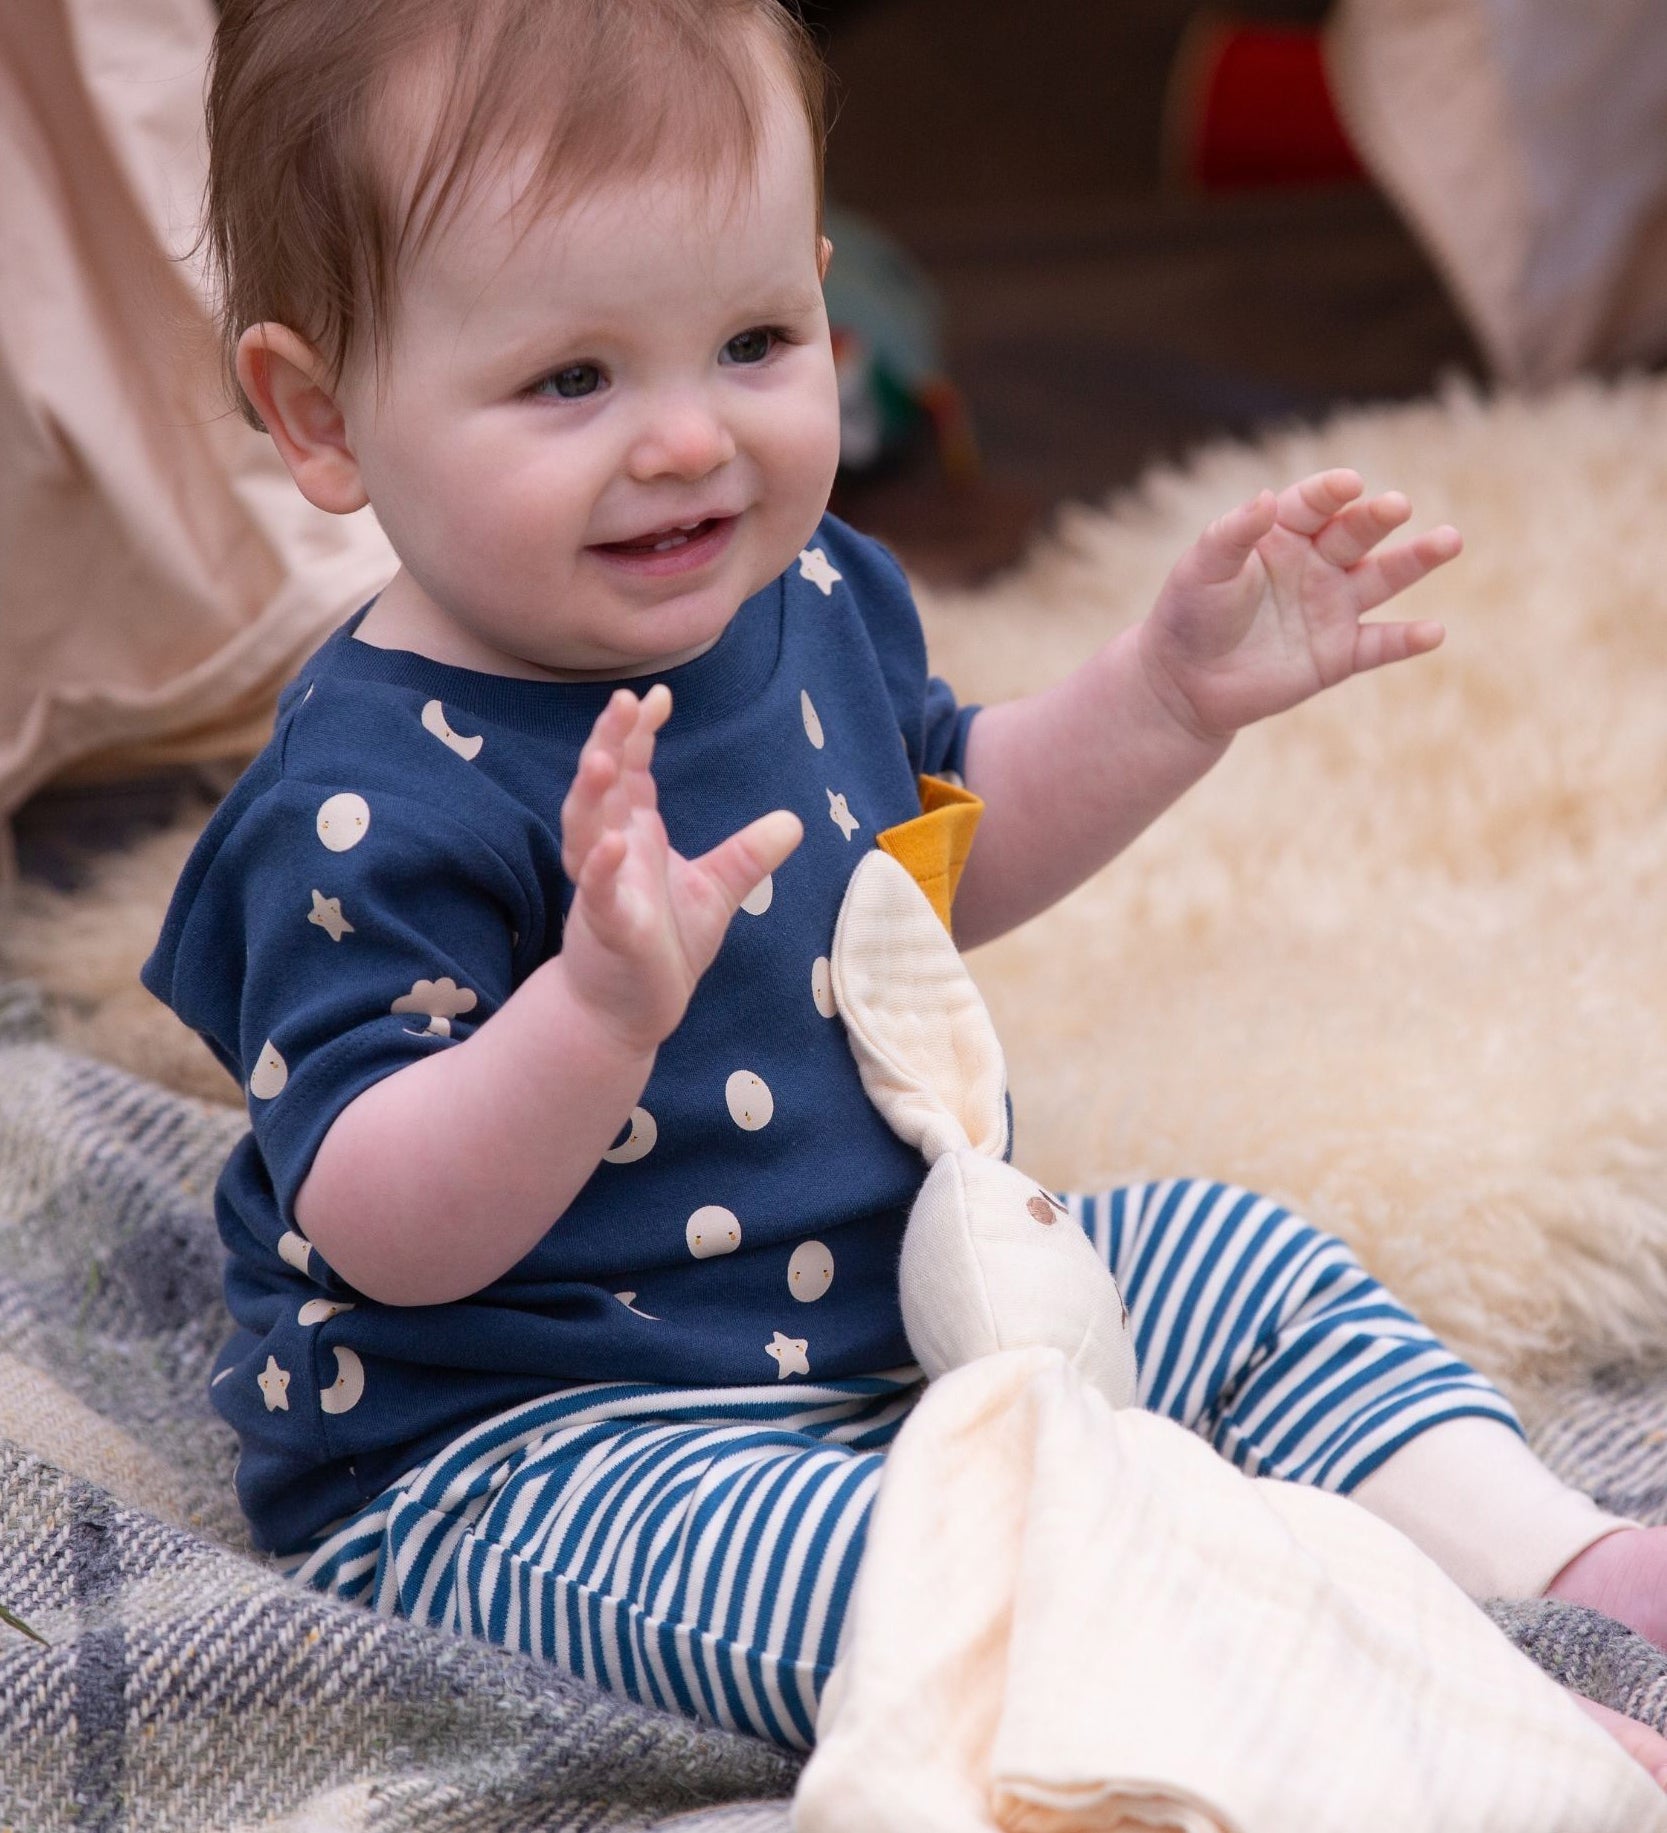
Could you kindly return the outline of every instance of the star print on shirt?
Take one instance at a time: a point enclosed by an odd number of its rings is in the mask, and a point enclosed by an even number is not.
[[[312,909],[307,920],[327,932],[333,942],[339,942],[345,933],[354,933],[355,927],[343,915],[339,898],[327,898],[315,887],[312,891]]]
[[[773,1341],[765,1347],[765,1353],[778,1363],[778,1379],[784,1379],[793,1374],[809,1376],[810,1372],[807,1355],[808,1339],[790,1339],[778,1330],[773,1333]]]
[[[844,578],[829,562],[823,550],[818,547],[800,551],[799,557],[801,577],[817,586],[825,596],[831,596],[833,585]]]
[[[290,1410],[286,1392],[291,1379],[290,1373],[279,1366],[274,1356],[269,1354],[264,1370],[256,1378],[261,1389],[267,1410]]]
[[[851,813],[848,807],[845,794],[827,790],[830,818],[840,829],[845,839],[849,841],[854,830],[861,825],[860,820]]]

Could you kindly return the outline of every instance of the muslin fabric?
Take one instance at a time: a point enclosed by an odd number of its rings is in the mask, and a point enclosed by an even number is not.
[[[1408,1540],[1348,1501],[1308,1487],[1244,1477],[1175,1425],[1138,1409],[1113,1410],[1052,1350],[1030,1349],[986,1357],[933,1383],[891,1449],[840,1660],[823,1698],[816,1748],[795,1796],[795,1833],[1100,1833],[1156,1827],[1184,1833],[1569,1833],[1654,1833],[1667,1826],[1667,1797]]]

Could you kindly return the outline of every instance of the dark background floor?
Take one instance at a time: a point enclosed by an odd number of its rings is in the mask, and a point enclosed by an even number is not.
[[[1013,556],[1028,530],[1061,498],[1096,498],[1207,438],[1353,401],[1416,395],[1451,368],[1477,368],[1473,346],[1420,250],[1370,186],[1199,197],[1163,183],[1164,98],[1182,34],[1203,9],[1179,0],[810,0],[839,89],[828,176],[830,197],[888,229],[923,263],[941,297],[949,368],[969,401],[987,466],[983,488],[956,498],[918,460],[882,483],[843,492],[840,505],[930,575],[968,577]],[[1235,0],[1234,13],[1273,24],[1318,21],[1324,0]]]
[[[970,582],[1011,561],[1061,499],[1094,500],[1206,439],[1349,401],[1416,395],[1452,366],[1476,366],[1471,344],[1417,247],[1369,186],[1200,197],[1163,184],[1162,133],[1166,87],[1183,34],[1200,9],[1184,0],[804,0],[825,41],[837,91],[828,176],[830,198],[890,231],[923,265],[941,297],[948,366],[969,402],[985,466],[972,486],[950,487],[924,441],[881,477],[840,488],[836,507],[895,546],[923,577]],[[195,783],[178,775],[148,783],[44,792],[15,821],[20,862],[28,875],[72,883],[87,852],[121,844],[171,816]],[[1318,19],[1325,0],[1234,0],[1237,15],[1287,23]]]

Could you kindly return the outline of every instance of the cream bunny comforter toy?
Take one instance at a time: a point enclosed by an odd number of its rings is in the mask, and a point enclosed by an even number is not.
[[[852,876],[832,956],[834,992],[871,1099],[931,1164],[902,1247],[901,1297],[908,1338],[933,1382],[890,1451],[838,1663],[823,1698],[816,1747],[793,1804],[797,1833],[1134,1833],[1662,1833],[1667,1797],[1409,1541],[1358,1506],[1312,1488],[1244,1477],[1183,1428],[1133,1407],[1135,1370],[1126,1313],[1100,1256],[1044,1190],[1008,1163],[1004,1065],[992,1026],[939,915],[898,860],[875,851]]]

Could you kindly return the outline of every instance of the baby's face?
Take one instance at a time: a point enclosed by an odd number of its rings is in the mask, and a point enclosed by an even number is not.
[[[824,509],[838,459],[838,398],[821,287],[809,130],[786,95],[771,101],[753,186],[738,193],[669,171],[618,184],[525,224],[509,215],[517,174],[487,184],[418,258],[402,284],[380,396],[365,367],[350,368],[339,397],[366,492],[403,566],[364,630],[371,640],[496,673],[629,676],[690,658],[715,641],[745,599],[781,572],[803,546]]]

